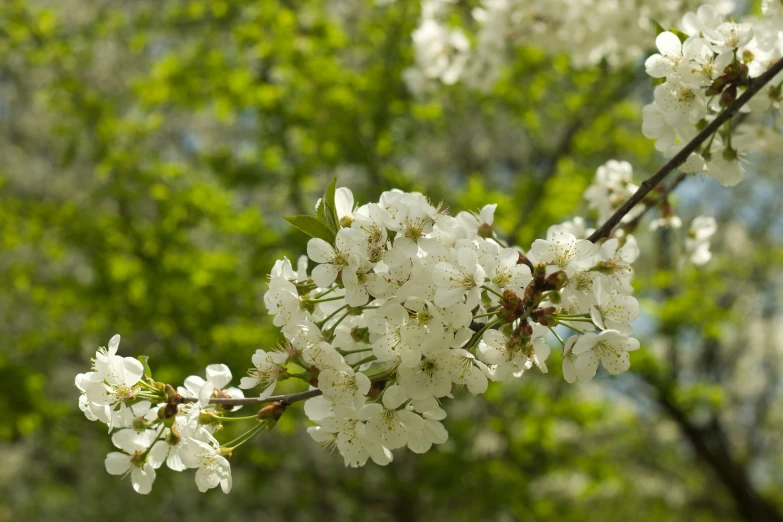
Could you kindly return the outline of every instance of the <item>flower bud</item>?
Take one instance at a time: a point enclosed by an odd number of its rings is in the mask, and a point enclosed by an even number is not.
[[[175,424],[174,426],[171,426],[169,431],[165,438],[166,442],[171,446],[177,446],[181,441],[181,437],[178,429]]]
[[[736,100],[737,93],[737,89],[736,85],[732,85],[724,90],[720,98],[720,106],[725,107],[727,106]]]
[[[545,289],[550,290],[560,290],[567,284],[568,278],[565,272],[561,270],[550,275],[546,279],[545,285]]]
[[[534,268],[532,263],[521,251],[518,258],[517,263],[518,264],[523,264],[527,266],[531,269],[531,273],[533,269]]]
[[[477,235],[485,239],[493,237],[493,230],[492,226],[486,223],[482,223],[477,230]]]
[[[256,418],[268,429],[273,428],[286,410],[287,406],[283,401],[277,401],[259,410]]]
[[[139,418],[135,418],[132,422],[132,427],[135,431],[139,432],[143,432],[144,431],[148,428],[148,424],[144,418],[142,417],[137,417]]]
[[[376,399],[384,389],[388,381],[384,379],[372,382],[367,395],[369,399]]]
[[[355,327],[351,329],[350,334],[354,342],[361,343],[369,343],[369,329],[366,327]]]

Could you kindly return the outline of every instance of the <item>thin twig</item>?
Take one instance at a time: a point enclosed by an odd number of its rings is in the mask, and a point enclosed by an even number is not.
[[[657,172],[652,176],[644,181],[636,192],[603,224],[590,235],[587,239],[593,242],[610,235],[615,226],[619,224],[623,217],[669,174],[687,160],[692,153],[727,121],[731,119],[761,88],[783,70],[783,59],[780,59],[769,69],[763,74],[755,79],[743,94],[732,103],[686,145]]]
[[[318,389],[311,390],[284,395],[271,396],[263,399],[259,397],[231,398],[214,398],[210,399],[209,404],[228,406],[239,406],[279,402],[288,405],[317,396],[322,395],[322,391]],[[184,397],[183,402],[198,402],[197,398]]]

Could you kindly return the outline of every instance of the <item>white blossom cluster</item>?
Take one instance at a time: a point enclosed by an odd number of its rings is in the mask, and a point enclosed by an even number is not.
[[[752,79],[762,74],[783,55],[783,18],[775,16],[747,20],[742,23],[727,20],[709,5],[704,5],[695,12],[687,13],[680,22],[681,32],[662,31],[655,41],[659,52],[649,57],[645,63],[647,74],[662,81],[654,90],[654,102],[643,108],[643,129],[644,136],[656,140],[656,148],[669,157],[674,155],[720,112],[743,92]],[[742,156],[754,147],[759,125],[743,123],[738,130],[727,124],[697,152],[693,153],[680,169],[685,172],[703,172],[713,177],[725,186],[734,186],[743,179]],[[746,112],[764,113],[779,108],[781,74],[764,87],[742,110]],[[780,134],[775,130],[761,126],[773,134]]]
[[[596,213],[598,223],[605,222],[638,188],[633,179],[633,168],[627,161],[610,160],[598,168],[593,183],[585,190],[584,197],[589,209]],[[682,250],[682,259],[696,266],[705,265],[712,257],[710,247],[711,237],[717,232],[717,221],[711,216],[696,216],[687,231]],[[650,221],[649,228],[652,232],[662,228],[671,229],[680,229],[683,221],[674,212],[665,200],[661,205],[660,216]],[[583,219],[578,217],[571,221],[560,225],[578,237],[586,237],[594,231],[585,227]],[[628,224],[645,212],[646,207],[641,205],[631,209],[621,220],[621,224]],[[622,228],[615,232],[615,236],[621,237],[624,232]]]
[[[688,234],[685,240],[685,255],[691,264],[698,266],[704,265],[711,260],[712,254],[710,250],[710,243],[711,237],[717,232],[717,222],[713,217],[707,216],[698,216],[692,221],[688,230]]]
[[[575,66],[582,68],[605,62],[614,67],[634,62],[643,56],[655,31],[655,22],[667,25],[677,22],[672,13],[681,13],[705,2],[690,0],[482,0],[479,6],[472,10],[470,20],[463,26],[454,26],[452,14],[461,7],[451,0],[423,0],[420,26],[412,34],[416,58],[414,65],[405,72],[405,80],[410,90],[420,96],[441,82],[448,85],[461,80],[474,88],[489,90],[498,79],[503,67],[513,56],[512,50],[519,47],[535,47],[551,55],[567,54]],[[727,14],[734,9],[734,0],[715,0],[708,2],[718,13]]]
[[[626,161],[610,160],[598,168],[593,182],[585,192],[584,197],[588,204],[588,208],[596,212],[599,222],[603,223],[639,188],[633,181],[633,166]],[[645,209],[640,205],[624,216],[622,222],[626,223],[636,218]]]
[[[534,366],[546,373],[548,327],[563,325],[577,334],[565,340],[563,370],[567,381],[592,379],[600,362],[615,375],[629,369],[629,352],[639,348],[629,324],[638,316],[638,303],[631,295],[631,264],[639,254],[633,237],[607,240],[601,247],[577,238],[561,226],[551,227],[546,240],[536,240],[528,252],[503,246],[492,229],[495,205],[487,205],[477,214],[462,212],[453,218],[418,193],[384,192],[378,201],[354,209],[352,192],[342,187],[335,194],[340,227],[333,245],[321,238],[311,238],[307,248],[309,259],[317,264],[307,278],[305,258],[295,272],[287,258],[276,263],[264,301],[286,339],[278,350],[257,350],[249,376],[242,380],[241,388],[259,386],[263,397],[272,393],[278,381],[291,376],[292,363],[305,370],[305,378],[323,393],[304,404],[308,417],[317,424],[308,431],[322,445],[337,448],[349,466],[361,466],[369,459],[383,466],[392,460],[391,450],[406,447],[418,454],[446,441],[447,433],[441,422],[447,416],[439,403],[463,385],[473,394],[484,393],[489,381],[503,381],[518,377]]]
[[[204,492],[219,485],[226,494],[232,486],[230,465],[213,434],[222,426],[216,421],[225,410],[207,404],[212,396],[243,397],[242,391],[236,388],[226,388],[232,377],[230,370],[223,364],[208,365],[205,379],[195,375],[187,378],[178,392],[179,396],[196,398],[199,402],[185,403],[173,408],[169,415],[164,415],[166,404],[153,404],[164,400],[144,378],[144,365],[137,359],[117,355],[120,339],[118,334],[111,338],[107,348],[98,349],[94,358],[92,371],[76,375],[75,384],[80,391],[79,406],[89,420],[102,422],[108,425],[112,442],[120,451],[109,453],[105,460],[106,471],[111,475],[129,476],[134,490],[141,494],[150,493],[157,471],[164,464],[173,471],[196,470],[195,479],[198,489]]]

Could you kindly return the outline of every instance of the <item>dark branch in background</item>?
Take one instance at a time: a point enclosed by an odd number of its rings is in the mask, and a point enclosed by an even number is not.
[[[537,194],[556,173],[559,161],[571,153],[575,139],[579,132],[593,124],[600,115],[625,99],[638,83],[641,78],[634,67],[628,77],[623,79],[602,101],[589,103],[569,124],[552,152],[544,158],[545,166],[542,174],[535,178],[534,186],[527,190],[531,195],[525,202],[520,211],[519,217],[511,233],[511,238],[516,238],[527,218],[534,209],[538,202]],[[592,98],[598,97],[601,93],[600,86],[604,83],[599,78],[593,90]]]
[[[749,522],[782,522],[782,518],[776,507],[760,496],[753,487],[745,469],[735,461],[729,449],[725,431],[718,418],[713,415],[708,422],[698,425],[691,420],[675,399],[676,393],[671,383],[650,374],[642,377],[656,392],[656,398],[660,406],[676,423],[701,460],[709,466],[734,500],[739,515]]]
[[[586,239],[595,242],[610,235],[615,226],[619,224],[623,217],[669,174],[687,160],[691,153],[695,152],[703,143],[719,130],[722,125],[729,120],[766,84],[783,70],[783,59],[776,62],[771,68],[753,81],[746,91],[723,111],[694,138],[687,144],[656,173],[644,181],[636,192],[603,224]]]

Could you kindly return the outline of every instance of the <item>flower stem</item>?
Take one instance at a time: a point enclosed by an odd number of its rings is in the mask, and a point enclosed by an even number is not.
[[[554,335],[556,337],[563,347],[565,347],[565,343],[563,340],[552,327],[548,326],[548,328]]]
[[[318,325],[316,326],[322,327],[332,318],[338,313],[342,310],[349,306],[347,304],[342,307],[336,310],[331,314],[321,321],[315,324]]]
[[[498,296],[499,298],[504,299],[504,296],[496,291],[485,285],[484,284],[481,288],[490,292]]]
[[[344,296],[333,296],[335,297],[324,298],[308,299],[304,300],[309,303],[318,303],[334,301],[344,299]]]
[[[257,424],[236,438],[222,445],[232,450],[238,447],[254,437],[254,436],[264,429],[262,424]]]
[[[376,360],[376,357],[373,355],[371,355],[351,365],[353,368],[357,368],[363,364]]]

